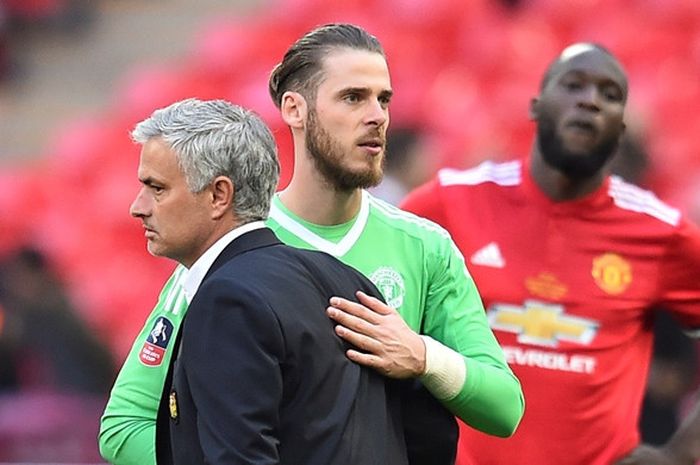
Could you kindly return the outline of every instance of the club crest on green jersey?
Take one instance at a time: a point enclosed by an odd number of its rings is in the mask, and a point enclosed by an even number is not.
[[[374,271],[369,278],[382,294],[389,306],[395,309],[400,308],[403,303],[405,295],[405,285],[404,280],[401,274],[393,268],[384,266]]]

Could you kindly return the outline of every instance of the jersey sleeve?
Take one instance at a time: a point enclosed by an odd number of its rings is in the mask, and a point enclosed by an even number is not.
[[[439,224],[447,224],[447,219],[445,215],[439,193],[439,182],[436,178],[417,188],[408,194],[400,204],[400,208],[423,217],[431,220]]]
[[[158,408],[174,345],[174,336],[178,331],[186,310],[186,301],[177,281],[184,269],[178,267],[162,290],[157,303],[134,342],[117,377],[101,419],[98,441],[100,453],[105,460],[114,465],[155,465],[155,433]]]
[[[698,279],[700,275],[700,229],[695,225],[683,219],[668,247],[660,269],[659,278],[659,303],[661,307],[670,311],[678,318],[692,336],[700,338],[700,283]]]
[[[461,254],[445,230],[443,235],[434,250],[428,251],[429,281],[423,332],[462,355],[466,366],[466,380],[457,396],[444,402],[445,406],[467,424],[485,433],[503,437],[512,436],[524,413],[524,400],[520,383],[506,363],[503,353],[488,324],[483,306],[475,284],[468,272]]]

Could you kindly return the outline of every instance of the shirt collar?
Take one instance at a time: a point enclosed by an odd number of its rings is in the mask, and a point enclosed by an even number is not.
[[[266,227],[263,221],[255,221],[235,228],[227,233],[218,240],[198,258],[189,270],[185,271],[186,274],[183,279],[183,288],[188,305],[192,300],[206,274],[216,259],[227,246],[237,238],[246,233],[255,230]]]
[[[524,159],[522,166],[522,178],[524,188],[531,202],[535,202],[554,212],[560,212],[563,214],[571,214],[575,216],[579,216],[587,211],[586,208],[597,208],[605,205],[611,201],[608,194],[610,183],[610,176],[606,176],[601,185],[589,194],[577,199],[561,201],[556,201],[547,196],[534,179],[531,168],[532,158],[529,156]]]

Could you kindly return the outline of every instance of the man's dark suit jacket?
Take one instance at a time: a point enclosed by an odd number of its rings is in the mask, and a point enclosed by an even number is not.
[[[244,233],[225,248],[206,275],[190,305],[182,327],[180,351],[171,366],[172,386],[164,391],[157,427],[157,461],[159,465],[237,464],[332,465],[405,465],[407,460],[401,424],[399,396],[388,392],[394,385],[371,369],[363,368],[348,360],[345,354],[347,344],[334,334],[334,325],[324,312],[332,295],[352,298],[357,290],[382,298],[372,283],[358,272],[325,253],[295,249],[282,244],[268,228]]]

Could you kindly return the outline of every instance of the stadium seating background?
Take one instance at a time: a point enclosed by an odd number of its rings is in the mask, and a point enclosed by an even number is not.
[[[284,170],[281,187],[288,182],[292,169],[291,139],[267,93],[267,76],[292,41],[315,25],[333,21],[355,22],[367,28],[381,39],[389,59],[395,96],[392,105],[392,125],[420,125],[433,140],[440,166],[469,167],[485,159],[504,160],[527,153],[534,128],[527,117],[529,99],[534,96],[547,63],[571,41],[594,41],[605,45],[621,59],[630,75],[631,91],[627,122],[642,134],[652,163],[642,183],[700,219],[700,117],[700,2],[693,0],[536,0],[513,2],[483,0],[288,0],[275,2],[244,16],[223,16],[200,25],[188,54],[165,64],[141,64],[130,69],[98,116],[92,115],[56,123],[55,133],[41,157],[20,165],[0,167],[0,258],[28,242],[41,248],[61,276],[81,315],[122,360],[174,264],[147,254],[141,226],[126,213],[138,186],[135,175],[139,150],[128,138],[129,129],[155,109],[185,97],[224,98],[256,110],[274,130]],[[80,436],[89,440],[88,453],[70,460],[96,460],[92,430]],[[54,431],[67,431],[60,413],[52,415]],[[32,3],[59,6],[59,0]],[[37,442],[14,442],[17,449]],[[4,56],[0,35],[0,68]],[[35,412],[45,421],[47,411]],[[100,411],[99,401],[90,412]]]
[[[283,165],[282,186],[288,181],[292,169],[291,140],[267,94],[267,75],[291,42],[313,26],[330,21],[356,22],[376,34],[386,48],[396,94],[392,106],[392,124],[419,123],[435,139],[441,166],[468,167],[484,159],[507,159],[527,153],[533,127],[527,117],[528,103],[549,60],[570,41],[596,41],[611,49],[624,63],[630,76],[631,94],[628,115],[631,124],[643,128],[653,167],[643,182],[687,209],[696,201],[692,190],[700,169],[699,145],[700,71],[700,3],[690,0],[659,1],[645,0],[532,0],[511,8],[492,0],[289,0],[244,17],[223,17],[203,24],[190,53],[167,65],[136,66],[126,75],[111,104],[99,116],[64,122],[38,162],[0,171],[0,254],[28,241],[39,244],[59,268],[85,317],[109,342],[119,357],[123,357],[173,264],[147,255],[141,227],[126,212],[137,187],[135,176],[139,149],[128,140],[128,131],[154,109],[186,97],[225,98],[258,111],[275,132]]]

